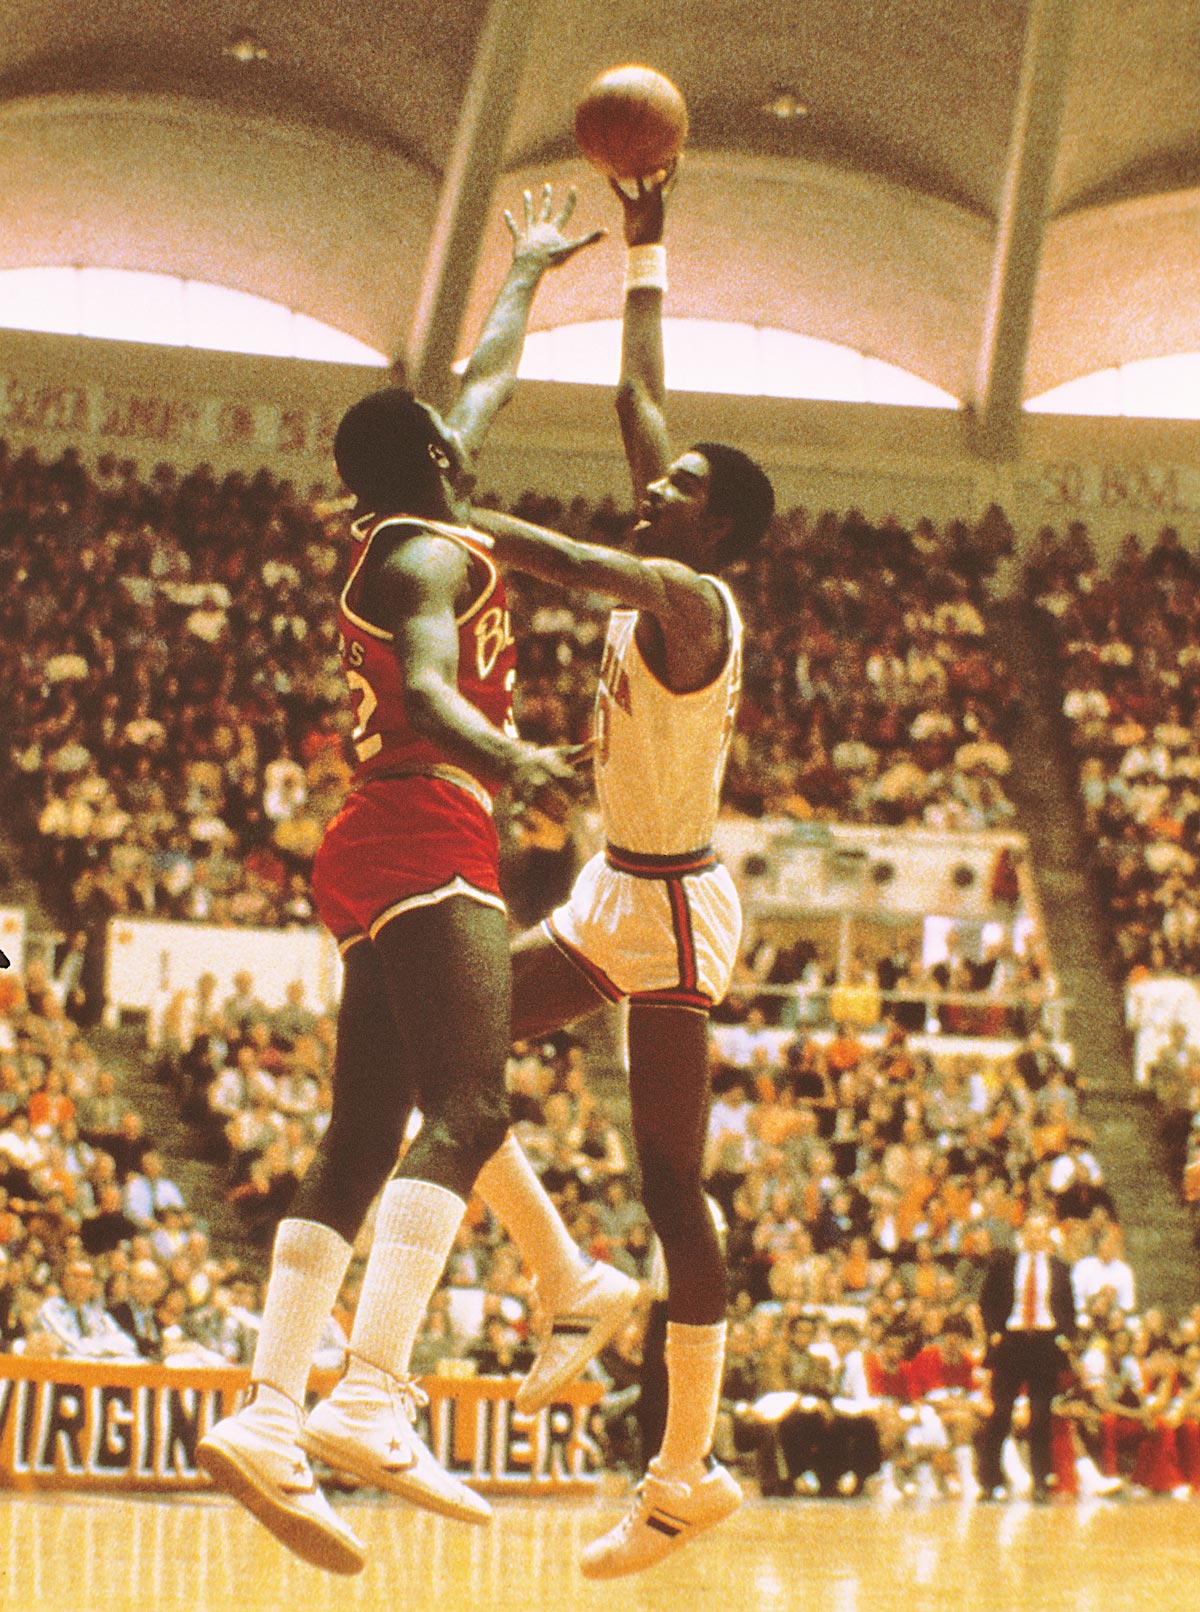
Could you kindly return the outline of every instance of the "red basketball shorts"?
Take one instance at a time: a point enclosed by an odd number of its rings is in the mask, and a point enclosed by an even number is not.
[[[329,824],[315,858],[312,873],[312,891],[318,913],[343,952],[358,940],[373,938],[390,919],[403,912],[460,894],[505,911],[498,878],[498,840],[492,817],[464,788],[441,778],[415,775],[369,780],[355,787]]]

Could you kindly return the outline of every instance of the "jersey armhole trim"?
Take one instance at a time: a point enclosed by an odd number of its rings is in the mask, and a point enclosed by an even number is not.
[[[680,692],[670,688],[649,664],[637,640],[637,621],[635,620],[630,642],[647,674],[657,686],[674,699],[685,700],[708,693],[725,677],[740,648],[742,633],[741,619],[728,586],[720,578],[701,573],[701,579],[713,584],[722,602],[728,636],[726,653],[719,669],[710,680],[697,689]],[[636,610],[631,613],[640,618],[642,612]]]

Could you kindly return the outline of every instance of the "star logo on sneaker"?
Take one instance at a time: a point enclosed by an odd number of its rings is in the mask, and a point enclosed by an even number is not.
[[[396,1458],[381,1463],[384,1470],[402,1472],[409,1470],[415,1463],[415,1458],[408,1450],[402,1441],[393,1437],[387,1447],[388,1455]]]
[[[294,1482],[280,1486],[287,1492],[299,1494],[310,1494],[315,1492],[316,1484],[311,1471],[306,1460],[302,1457],[293,1462],[291,1473]]]

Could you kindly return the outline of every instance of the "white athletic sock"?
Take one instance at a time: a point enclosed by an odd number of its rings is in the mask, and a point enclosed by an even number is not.
[[[1014,1438],[1009,1434],[1002,1445],[1001,1460],[1002,1470],[1009,1484],[1016,1493],[1028,1493],[1032,1486],[1032,1478],[1025,1466]]]
[[[714,1325],[698,1326],[668,1322],[665,1348],[668,1379],[668,1409],[662,1448],[653,1465],[661,1476],[695,1481],[702,1474],[703,1462],[712,1445],[721,1386],[725,1351],[726,1323],[722,1321]]]
[[[537,1279],[540,1299],[552,1311],[587,1271],[586,1258],[571,1237],[559,1213],[530,1164],[515,1135],[510,1130],[505,1141],[480,1172],[475,1188],[512,1238],[523,1259]]]
[[[447,1260],[466,1207],[464,1200],[446,1188],[416,1179],[392,1179],[384,1189],[350,1341],[352,1360],[344,1381],[348,1385],[371,1379],[371,1366],[398,1376],[406,1373],[418,1328]]]
[[[252,1369],[252,1380],[277,1391],[298,1406],[303,1404],[315,1350],[346,1273],[353,1249],[334,1229],[317,1222],[287,1217],[277,1227],[270,1275]]]

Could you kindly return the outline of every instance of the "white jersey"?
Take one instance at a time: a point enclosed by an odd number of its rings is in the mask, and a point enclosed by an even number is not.
[[[604,833],[610,844],[645,855],[672,856],[705,847],[711,840],[741,689],[743,627],[734,599],[725,582],[707,577],[719,591],[727,611],[729,646],[725,664],[715,679],[703,689],[678,695],[665,687],[647,665],[636,642],[637,610],[617,609],[611,613],[597,692],[595,777]]]

